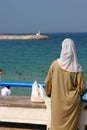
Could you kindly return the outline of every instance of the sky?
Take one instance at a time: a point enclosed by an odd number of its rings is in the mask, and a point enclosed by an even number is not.
[[[60,32],[87,32],[87,0],[0,0],[0,34],[16,33],[36,33],[40,30],[41,33],[48,33],[55,32],[53,33]]]

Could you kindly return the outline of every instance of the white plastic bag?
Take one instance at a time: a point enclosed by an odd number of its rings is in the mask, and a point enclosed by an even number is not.
[[[44,99],[46,95],[45,91],[42,85],[40,84],[38,84],[39,88],[39,93],[40,97],[44,100]]]
[[[35,96],[36,96],[37,98],[39,90],[38,87],[37,81],[34,81],[33,85],[32,86],[32,94],[30,95]]]
[[[41,86],[39,89],[37,82],[38,81],[34,81],[33,85],[32,86],[31,98],[31,102],[44,102],[42,91],[42,90]]]

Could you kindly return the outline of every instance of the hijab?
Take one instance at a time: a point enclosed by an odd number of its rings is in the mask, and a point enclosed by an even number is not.
[[[66,38],[62,43],[62,49],[60,54],[60,58],[58,59],[57,60],[60,67],[65,70],[71,72],[82,72],[82,68],[80,64],[79,65],[76,53],[75,45],[73,40],[69,38]]]

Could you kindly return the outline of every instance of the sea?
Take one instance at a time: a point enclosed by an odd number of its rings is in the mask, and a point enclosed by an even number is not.
[[[66,38],[70,38],[74,40],[76,46],[77,54],[79,61],[82,66],[85,78],[86,83],[87,81],[87,35],[86,31],[85,33],[79,32],[80,33],[75,32],[77,33],[44,33],[40,35],[45,35],[49,37],[48,39],[38,40],[0,40],[0,69],[2,72],[2,74],[0,76],[0,80],[4,82],[32,82],[37,81],[37,83],[44,83],[45,78],[47,74],[47,72],[51,63],[60,56],[61,47],[62,41]],[[30,96],[31,94],[31,88],[19,87],[11,87],[13,97],[14,95],[21,96]],[[27,34],[22,34],[25,35]]]

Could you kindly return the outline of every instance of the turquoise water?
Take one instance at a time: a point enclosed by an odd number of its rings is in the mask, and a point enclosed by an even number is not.
[[[44,82],[45,76],[46,78],[46,73],[49,68],[49,67],[53,60],[59,57],[61,48],[61,44],[64,39],[64,38],[69,37],[73,39],[76,45],[77,51],[78,56],[80,64],[82,65],[85,77],[87,76],[87,33],[52,33],[48,34],[44,34],[49,36],[49,39],[41,40],[0,40],[0,69],[2,69],[3,73],[1,76],[1,80],[3,81],[7,81],[20,82],[20,81],[25,82],[34,82],[36,79],[38,83],[39,82]],[[30,93],[30,92],[29,88],[14,88],[16,87],[10,89],[12,89],[12,94],[15,95],[29,95]]]

